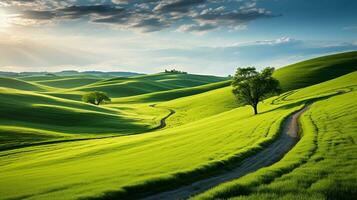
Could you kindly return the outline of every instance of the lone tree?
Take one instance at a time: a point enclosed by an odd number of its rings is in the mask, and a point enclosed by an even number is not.
[[[254,67],[248,67],[246,68],[238,68],[233,79],[232,85],[234,94],[237,98],[240,103],[244,105],[250,105],[253,107],[255,116],[258,112],[258,103],[267,97],[275,95],[280,93],[279,81],[272,77],[273,71],[274,73],[274,68],[266,68],[259,73]]]
[[[90,104],[98,105],[102,103],[103,102],[110,102],[111,100],[107,95],[106,93],[98,91],[93,91],[95,92],[90,92],[83,95],[82,100],[87,103],[92,103]]]

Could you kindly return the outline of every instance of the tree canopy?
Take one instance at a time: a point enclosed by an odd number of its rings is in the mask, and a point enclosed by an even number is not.
[[[272,77],[273,71],[274,73],[274,68],[269,67],[259,72],[253,67],[249,67],[245,68],[238,68],[233,79],[232,85],[234,94],[242,105],[251,105],[254,110],[254,114],[258,114],[258,103],[268,97],[279,93],[280,91],[279,81]]]
[[[93,91],[95,92],[90,92],[83,95],[82,100],[87,103],[92,103],[90,104],[98,105],[104,102],[110,102],[111,100],[106,93],[98,91]]]

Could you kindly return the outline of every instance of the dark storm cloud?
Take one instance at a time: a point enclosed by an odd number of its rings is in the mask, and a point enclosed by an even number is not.
[[[274,16],[263,8],[258,8],[254,0],[244,2],[228,0],[155,0],[135,0],[131,1],[125,0],[113,0],[109,3],[104,4],[98,3],[101,1],[92,1],[92,4],[76,4],[71,1],[61,1],[59,4],[58,1],[28,0],[14,0],[18,2],[31,2],[35,5],[29,9],[28,6],[18,11],[22,19],[43,20],[60,20],[79,19],[88,20],[89,22],[115,25],[127,28],[139,29],[145,32],[157,31],[168,28],[177,29],[181,31],[193,32],[205,32],[221,28],[225,28],[234,29],[240,26],[245,25],[251,21],[261,18],[266,18]]]

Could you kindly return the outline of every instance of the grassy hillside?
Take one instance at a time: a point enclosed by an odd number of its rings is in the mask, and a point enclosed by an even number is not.
[[[91,91],[96,90],[105,92],[109,94],[112,98],[132,96],[137,95],[169,90],[181,88],[192,87],[221,81],[226,80],[226,78],[210,76],[197,75],[185,74],[181,74],[159,73],[159,74],[139,76],[135,77],[123,78],[115,78],[102,81],[86,86],[74,89],[77,91]]]
[[[17,198],[30,195],[37,199],[58,198],[74,199],[81,197],[97,195],[110,190],[122,190],[124,186],[142,184],[150,180],[159,178],[164,180],[183,181],[173,174],[193,171],[212,167],[231,157],[244,155],[250,152],[253,147],[258,148],[260,143],[272,138],[275,134],[279,123],[285,115],[293,111],[295,109],[281,109],[258,116],[251,116],[250,108],[242,108],[200,123],[183,126],[153,133],[127,137],[59,144],[13,150],[10,156],[2,155],[1,165],[2,177],[0,181],[0,193],[6,197]],[[17,183],[16,191],[6,187],[14,184],[15,179]],[[10,162],[14,159],[22,158],[22,163]],[[264,121],[263,124],[258,125],[255,120]],[[31,188],[27,184],[27,180],[31,180]],[[31,148],[32,154],[26,153]],[[220,126],[224,122],[228,126]],[[269,131],[271,124],[274,128]],[[40,173],[45,169],[46,173]],[[266,134],[270,137],[265,138]],[[247,134],[251,136],[246,138]]]
[[[279,80],[284,91],[287,91],[304,87],[312,85],[326,81],[349,73],[357,70],[357,51],[353,51],[355,52],[350,52],[320,57],[290,65],[279,69],[275,71],[274,76],[276,78]]]
[[[42,77],[36,76],[25,78],[28,82],[16,79],[6,78],[2,78],[0,82],[7,87],[0,90],[0,99],[4,102],[2,107],[0,107],[0,116],[2,119],[0,123],[1,142],[0,149],[8,148],[13,146],[58,140],[71,140],[74,138],[87,138],[109,136],[111,135],[116,136],[146,132],[160,125],[160,120],[169,113],[168,109],[162,108],[154,108],[150,106],[153,99],[159,100],[164,96],[171,96],[171,98],[203,92],[228,85],[230,82],[221,82],[185,89],[171,90],[165,95],[158,93],[150,94],[152,99],[143,101],[137,101],[133,104],[115,103],[104,105],[99,107],[79,102],[86,90],[91,91],[96,89],[109,88],[117,93],[124,96],[133,93],[149,92],[163,89],[165,90],[180,87],[189,87],[192,85],[199,85],[217,81],[224,80],[224,78],[208,76],[181,74],[156,74],[127,78],[116,78],[106,79],[90,78],[81,76],[71,77],[45,76],[51,80],[46,80]],[[135,82],[145,86],[141,87],[135,86]],[[187,82],[188,78],[194,79]],[[175,84],[166,82],[174,81]],[[19,90],[9,89],[12,87]],[[24,91],[22,90],[34,90],[32,91]],[[145,87],[150,88],[146,91]]]
[[[15,145],[46,141],[56,139],[71,139],[81,137],[93,137],[97,135],[124,135],[147,131],[154,127],[158,126],[160,118],[166,115],[168,111],[155,109],[148,106],[126,107],[122,107],[115,109],[104,106],[96,106],[80,102],[62,99],[32,92],[28,92],[5,88],[0,89],[0,100],[3,104],[0,108],[0,139],[1,143],[0,148],[5,148]]]
[[[14,72],[8,72],[0,71],[0,76],[5,77],[12,77],[25,80],[50,80],[52,76],[52,78],[61,77],[65,78],[66,77],[79,77],[77,76],[85,77],[83,76],[92,77],[103,78],[124,77],[129,77],[143,75],[142,73],[128,72],[124,72],[116,71],[112,72],[94,71],[84,71],[80,72],[75,70],[64,70],[66,71],[54,72],[18,72],[20,73]]]
[[[264,199],[286,198],[347,199],[355,196],[357,175],[354,169],[356,165],[355,145],[357,128],[354,124],[356,120],[357,74],[355,67],[356,52],[352,52],[314,59],[277,70],[274,75],[280,80],[284,89],[297,89],[266,100],[258,105],[260,114],[254,115],[250,106],[239,107],[229,85],[227,78],[200,75],[163,73],[130,77],[118,77],[105,79],[80,76],[64,77],[44,77],[35,76],[18,79],[0,78],[0,101],[4,102],[0,108],[0,199],[69,199],[88,198],[111,199],[136,199],[152,192],[175,188],[231,169],[243,160],[263,149],[277,138],[282,123],[287,116],[300,109],[308,102],[316,101],[302,118],[303,136],[299,143],[280,161],[273,165],[226,184],[221,185],[194,198],[201,199],[233,198]],[[83,93],[95,90],[106,92],[113,99],[112,103],[99,106],[90,105],[79,101]],[[323,81],[337,76],[341,76],[325,82]],[[162,126],[164,118],[166,126]]]
[[[331,94],[331,88],[325,88],[326,93],[316,94],[307,94],[312,91],[307,88],[301,90],[303,97],[291,100],[279,98],[276,102],[273,98],[260,105],[261,114],[254,116],[250,107],[241,107],[191,123],[151,133],[125,137],[65,143],[19,149],[0,153],[2,157],[0,164],[2,175],[0,182],[0,193],[7,198],[14,198],[29,197],[38,199],[59,198],[72,199],[91,196],[102,196],[120,198],[128,198],[143,194],[140,189],[147,191],[159,190],[168,187],[173,187],[198,178],[211,175],[233,164],[263,148],[276,137],[282,120],[289,114],[300,108],[307,99],[313,99],[318,96]],[[332,80],[329,84],[335,85],[334,92],[339,100],[345,102],[341,105],[354,104],[354,92],[342,94],[336,92],[350,85],[347,80],[357,78],[357,73],[340,78],[346,81]],[[200,97],[200,94],[192,97],[202,99],[202,106],[219,97],[226,98],[222,93],[231,94],[228,89],[223,88],[206,93],[215,97]],[[311,112],[319,112],[319,108],[326,107],[323,102],[332,100],[326,100],[321,103],[317,103],[311,108]],[[327,121],[315,116],[323,128]],[[354,114],[355,106],[345,108]],[[311,142],[311,134],[307,134],[305,138]],[[355,117],[345,119],[347,123]],[[197,111],[190,115],[200,115]],[[338,113],[338,108],[331,108]],[[192,110],[196,106],[201,104],[192,105]],[[31,179],[31,187],[27,184]],[[304,155],[297,152],[297,156]],[[14,162],[21,159],[23,162]],[[345,171],[351,170],[348,166]]]
[[[310,96],[315,89],[320,88],[319,93],[326,92],[333,92],[329,86],[333,86],[336,92],[343,89],[350,92],[338,95],[325,100],[314,103],[307,113],[302,116],[303,136],[301,140],[294,149],[287,154],[281,161],[269,167],[260,170],[235,181],[223,184],[192,199],[225,199],[229,198],[236,199],[323,199],[353,199],[357,194],[356,186],[357,174],[355,168],[357,164],[357,147],[355,143],[357,139],[357,128],[354,124],[356,119],[357,107],[355,99],[357,98],[356,85],[357,72],[347,75],[338,79],[304,89],[293,95],[296,99],[300,96]]]
[[[52,80],[48,80],[36,81],[37,84],[53,87],[60,88],[73,88],[83,86],[97,82],[104,79],[100,78],[88,77],[70,77],[68,78],[59,78]]]
[[[233,89],[229,86],[220,89],[214,90],[200,94],[177,99],[159,104],[160,106],[172,108],[176,111],[175,115],[174,115],[167,120],[169,127],[177,126],[192,122],[203,119],[207,117],[213,116],[223,112],[231,110],[238,107],[238,103],[235,98],[231,90]]]
[[[230,85],[231,81],[227,80],[229,81],[223,81],[215,83],[207,84],[201,86],[191,87],[179,89],[174,89],[166,91],[147,93],[149,94],[138,95],[130,97],[118,98],[113,100],[114,103],[138,103],[155,102],[159,102],[171,100],[179,98],[193,95],[202,93],[220,88],[226,87]]]
[[[0,77],[0,87],[4,87],[9,88],[21,90],[32,91],[45,91],[45,89],[39,85],[30,83],[16,79],[12,78],[6,78]]]

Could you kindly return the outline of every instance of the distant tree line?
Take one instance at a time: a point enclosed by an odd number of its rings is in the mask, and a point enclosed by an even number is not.
[[[167,73],[180,74],[186,74],[188,73],[184,71],[180,71],[175,69],[169,70],[165,69],[165,71],[163,72]]]

